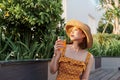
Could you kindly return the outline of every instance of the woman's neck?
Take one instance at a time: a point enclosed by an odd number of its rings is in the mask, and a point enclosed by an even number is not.
[[[72,47],[76,52],[80,52],[78,51],[82,50],[79,46],[78,44],[80,43],[76,41],[74,41],[72,45]]]

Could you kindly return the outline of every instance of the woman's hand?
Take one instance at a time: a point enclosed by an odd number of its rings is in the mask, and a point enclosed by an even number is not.
[[[56,41],[54,47],[54,54],[55,56],[59,56],[59,58],[62,52],[65,47],[65,44],[63,40],[59,39],[57,40]]]

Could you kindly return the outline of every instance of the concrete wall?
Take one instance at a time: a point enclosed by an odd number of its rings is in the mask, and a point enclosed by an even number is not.
[[[98,11],[96,7],[96,2],[95,4],[94,0],[63,0],[63,6],[64,12],[62,16],[65,17],[66,22],[67,21],[71,19],[76,19],[81,21],[89,25],[91,29],[92,34],[98,33],[97,32],[97,30],[96,30],[98,26],[99,19],[100,19],[102,15],[102,11]]]
[[[106,69],[118,69],[120,66],[120,58],[118,57],[102,57],[101,62],[102,63],[101,68]]]

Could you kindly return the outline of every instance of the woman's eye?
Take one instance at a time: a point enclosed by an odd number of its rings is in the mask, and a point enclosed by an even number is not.
[[[73,30],[76,31],[78,31],[78,29]]]

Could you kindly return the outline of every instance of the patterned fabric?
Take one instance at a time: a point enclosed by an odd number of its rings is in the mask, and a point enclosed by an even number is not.
[[[85,62],[72,59],[73,58],[69,58],[63,55],[63,57],[62,55],[59,61],[59,67],[58,74],[56,80],[80,80],[80,77],[82,73],[86,68],[86,66],[89,60],[91,54],[89,53],[88,52]]]

